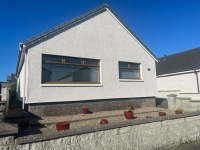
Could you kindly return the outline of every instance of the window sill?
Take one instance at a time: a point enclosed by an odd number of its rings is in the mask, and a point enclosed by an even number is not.
[[[140,80],[130,79],[119,79],[120,82],[144,82],[144,80]]]
[[[101,87],[104,85],[100,84],[40,84],[41,87]]]

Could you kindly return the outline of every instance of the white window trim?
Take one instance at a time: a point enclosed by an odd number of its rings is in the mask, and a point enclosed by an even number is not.
[[[119,79],[119,62],[125,62],[127,61],[118,61],[118,76],[119,82],[144,82],[143,78],[142,69],[142,64],[137,62],[127,62],[128,63],[133,63],[140,64],[140,79]]]
[[[139,80],[137,79],[138,80],[134,79],[119,79],[120,82],[144,82],[144,80],[140,79]]]
[[[103,85],[101,84],[40,84],[41,87],[103,87]]]
[[[41,61],[40,65],[41,63],[41,69],[40,67],[41,71],[41,82],[40,87],[103,87],[102,80],[102,74],[101,69],[102,71],[101,66],[101,59],[97,59],[99,60],[100,64],[99,68],[100,70],[100,76],[99,80],[100,84],[48,84],[42,83],[42,55],[55,55],[56,57],[56,54],[42,53],[41,56],[40,61]],[[76,56],[64,56],[63,54],[63,57],[78,57]],[[84,58],[87,59],[96,59],[98,58]]]

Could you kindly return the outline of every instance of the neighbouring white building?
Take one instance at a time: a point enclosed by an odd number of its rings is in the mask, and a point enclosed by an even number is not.
[[[133,105],[136,107],[142,107],[155,106],[156,86],[156,63],[157,59],[155,56],[114,13],[106,4],[104,4],[80,16],[47,31],[20,43],[16,72],[17,82],[18,100],[22,101],[24,110],[36,115],[50,115],[71,114],[80,113],[82,107],[87,107],[92,111],[123,109],[128,105]]]
[[[166,98],[166,95],[171,94],[175,94],[179,96],[180,97],[191,97],[192,100],[200,100],[200,80],[199,82],[200,76],[200,48],[195,48],[190,50],[171,55],[160,58],[158,63],[157,64],[156,69],[157,67],[157,88],[158,90],[157,97],[162,98]]]

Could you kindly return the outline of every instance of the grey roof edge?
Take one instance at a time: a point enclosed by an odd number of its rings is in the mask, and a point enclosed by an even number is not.
[[[196,62],[197,61],[192,61],[194,62],[190,63],[189,67],[182,67],[183,64],[179,65],[179,69],[173,70],[175,69],[169,69],[169,65],[170,64],[165,64],[163,65],[162,63],[165,59],[168,60],[172,61],[178,58],[179,61],[176,62],[180,62],[179,58],[180,59],[182,56],[182,60],[185,56],[187,56],[187,60],[191,60],[197,59],[199,60],[196,56],[199,56],[200,51],[200,47],[196,47],[196,48],[189,49],[176,53],[160,57],[158,63],[156,63],[156,76],[159,77],[171,76],[176,75],[189,73],[198,71],[200,70],[200,66],[198,65],[193,65],[199,63],[200,63],[200,61]],[[168,68],[168,70],[166,71],[159,71],[162,70],[165,68]],[[186,62],[185,59],[184,62]],[[161,66],[160,64],[161,62]],[[195,52],[195,55],[194,54]],[[171,59],[172,58],[174,59]],[[188,59],[189,58],[191,59]]]
[[[164,76],[162,77],[166,76],[170,76],[182,74],[187,74],[189,71],[189,74],[191,70],[191,72],[195,72],[195,71],[200,69],[200,67],[196,67],[196,68],[187,69],[180,71],[176,72],[178,71],[175,71],[163,74],[156,74],[157,77],[161,77]]]
[[[18,54],[16,68],[15,77],[18,77],[19,74],[18,73],[19,64],[21,55],[22,52],[20,50],[21,44],[20,42],[18,49]]]
[[[148,47],[133,33],[130,28],[126,26],[124,22],[120,19],[112,9],[105,3],[106,4],[100,5],[100,6],[93,9],[92,10],[85,13],[66,22],[59,25],[44,32],[26,40],[22,41],[19,45],[19,47],[23,45],[27,47],[31,46],[31,45],[41,41],[57,33],[58,32],[62,32],[60,31],[64,30],[70,26],[74,25],[80,22],[101,11],[106,10],[106,8],[108,8],[122,24],[140,43],[144,46],[149,53],[153,56],[156,61],[158,61],[158,59]],[[21,52],[19,49],[18,55],[16,71],[16,77],[18,77],[18,67],[20,59],[21,53]]]
[[[195,47],[197,48],[194,48],[186,50],[176,53],[171,54],[164,56],[163,56],[157,59],[159,59],[159,60],[173,55],[177,55],[183,53],[193,50],[200,48],[200,47]]]

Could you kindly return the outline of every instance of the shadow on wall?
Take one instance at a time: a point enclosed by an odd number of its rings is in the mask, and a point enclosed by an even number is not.
[[[168,108],[168,103],[167,99],[163,98],[156,98],[156,107],[164,108]]]
[[[21,94],[20,83],[21,82],[18,82],[17,87],[17,95],[16,96],[17,100],[21,101],[22,103],[23,99],[23,98]]]

